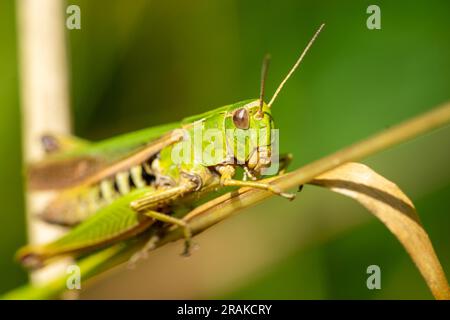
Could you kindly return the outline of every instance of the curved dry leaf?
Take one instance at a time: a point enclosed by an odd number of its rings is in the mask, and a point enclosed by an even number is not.
[[[381,176],[365,165],[357,163],[347,163],[325,173],[319,175],[312,179],[304,173],[305,169],[298,169],[288,174],[264,180],[285,190],[294,186],[299,182],[312,184],[328,188],[334,191],[345,195],[358,201],[383,222],[386,226],[399,240],[413,260],[436,299],[450,299],[450,291],[447,280],[427,233],[422,225],[412,202],[395,184]],[[258,203],[271,196],[270,193],[261,190],[243,188],[219,197],[194,209],[184,218],[190,225],[194,234],[200,233],[205,230],[240,210]],[[172,227],[170,232],[157,243],[155,248],[182,237],[181,230]]]
[[[399,240],[411,257],[424,278],[428,286],[436,299],[450,299],[450,291],[447,280],[427,233],[421,223],[411,200],[393,183],[375,172],[365,165],[357,163],[348,163],[318,176],[309,183],[311,184],[327,188],[335,192],[345,195],[358,201],[385,224],[385,225]]]

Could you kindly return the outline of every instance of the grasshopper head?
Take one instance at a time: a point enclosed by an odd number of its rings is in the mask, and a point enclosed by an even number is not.
[[[244,152],[245,156],[245,168],[254,174],[259,175],[262,169],[270,166],[272,161],[271,156],[274,147],[273,143],[277,140],[273,137],[274,123],[271,114],[271,108],[276,98],[287,81],[298,67],[303,59],[306,53],[310,48],[325,24],[322,24],[315,33],[291,69],[279,85],[268,104],[264,102],[265,83],[270,56],[266,55],[263,62],[261,73],[261,82],[259,99],[233,111],[233,123],[237,128],[254,130],[257,134],[257,139],[250,139],[250,142],[244,147],[248,147],[248,153]],[[243,147],[238,144],[238,148]]]
[[[238,104],[234,109],[230,110],[226,128],[231,128],[234,143],[233,156],[238,165],[245,167],[253,175],[258,176],[263,168],[269,167],[271,163],[272,137],[273,129],[275,129],[270,107],[259,99],[240,106]]]
[[[259,176],[264,169],[272,165],[273,157],[277,152],[276,139],[274,123],[271,113],[271,108],[282,88],[300,64],[303,58],[324,26],[322,23],[293,66],[277,88],[269,103],[264,102],[265,81],[270,57],[266,55],[262,65],[260,93],[259,99],[243,101],[217,109],[207,113],[185,119],[183,123],[202,123],[205,129],[215,129],[219,131],[219,135],[209,134],[208,137],[215,137],[213,145],[215,150],[212,156],[200,160],[204,166],[213,166],[227,164],[234,164],[243,167],[248,175]],[[201,155],[206,151],[209,156],[211,150],[209,142],[205,143],[200,144],[207,150],[201,150]],[[193,152],[194,157],[199,152]],[[221,152],[225,147],[226,153]]]

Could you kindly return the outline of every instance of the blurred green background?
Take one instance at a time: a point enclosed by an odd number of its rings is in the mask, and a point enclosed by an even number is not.
[[[274,106],[274,117],[280,130],[281,150],[294,153],[293,169],[424,111],[449,99],[450,85],[450,3],[446,1],[304,1],[294,0],[272,1],[203,0],[183,1],[85,1],[67,1],[81,7],[81,30],[67,31],[70,62],[73,121],[76,134],[94,140],[146,127],[173,121],[226,104],[258,96],[260,65],[264,53],[271,52],[272,61],[266,86],[269,97],[321,22],[326,22],[326,27],[296,74],[288,83]],[[175,243],[153,253],[133,271],[121,268],[97,280],[82,293],[82,298],[196,298],[357,299],[432,298],[422,278],[401,246],[386,228],[354,201],[308,185],[294,202],[272,199],[218,225],[197,237],[200,248],[190,259],[179,259],[180,243]],[[13,260],[14,251],[26,242],[22,182],[16,14],[14,1],[0,1],[0,8],[0,201],[0,294],[26,282],[26,274]],[[450,275],[450,128],[445,128],[369,158],[363,162],[399,185],[412,199],[431,238],[446,273]],[[370,291],[366,286],[366,267],[372,264],[380,265],[382,274],[382,289]],[[368,30],[366,9],[372,3],[381,7],[381,30]]]

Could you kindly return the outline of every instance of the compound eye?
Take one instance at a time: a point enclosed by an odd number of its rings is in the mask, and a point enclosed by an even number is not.
[[[233,115],[233,122],[236,127],[240,129],[248,129],[249,127],[249,117],[247,109],[243,108],[236,110]]]

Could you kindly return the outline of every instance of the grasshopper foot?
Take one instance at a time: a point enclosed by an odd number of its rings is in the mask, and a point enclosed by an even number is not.
[[[128,261],[127,266],[130,270],[135,268],[138,261],[143,260],[147,258],[149,252],[156,248],[156,243],[160,240],[159,236],[155,235],[148,240],[148,241],[144,246],[144,247],[132,255],[130,259]]]
[[[296,195],[294,194],[282,192],[281,190],[276,187],[269,185],[267,189],[269,191],[270,191],[275,194],[287,199],[291,201],[295,199]]]
[[[189,257],[191,254],[191,249],[193,245],[192,242],[192,233],[190,228],[188,224],[186,223],[182,226],[184,230],[184,238],[185,236],[184,247],[183,252],[180,254],[184,257]]]
[[[295,194],[287,193],[281,192],[283,193],[278,194],[281,196],[289,200],[290,201],[294,200],[296,196]]]
[[[182,257],[190,257],[191,255],[191,241],[187,240],[185,240],[184,244],[184,248],[182,253],[181,254]]]

